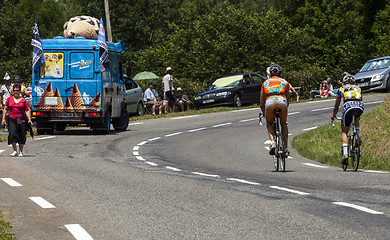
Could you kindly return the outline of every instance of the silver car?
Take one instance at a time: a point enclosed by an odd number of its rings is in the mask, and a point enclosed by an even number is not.
[[[354,75],[355,79],[355,83],[362,89],[362,91],[385,90],[390,91],[390,80],[389,76],[390,70],[390,55],[385,57],[377,58],[367,61],[358,73]]]
[[[145,111],[145,107],[143,99],[143,93],[142,89],[137,82],[132,79],[132,78],[125,76],[126,96],[127,110],[130,116],[131,115],[136,115],[140,116],[144,115]]]

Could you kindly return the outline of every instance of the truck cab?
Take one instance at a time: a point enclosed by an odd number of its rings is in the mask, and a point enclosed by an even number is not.
[[[97,133],[109,134],[111,123],[115,130],[123,131],[128,128],[129,116],[126,109],[125,82],[123,71],[122,56],[124,52],[124,45],[123,41],[116,43],[107,42],[110,59],[109,67],[101,73],[99,66],[99,47],[96,40],[81,37],[71,38],[55,37],[54,39],[41,39],[45,62],[33,71],[32,80],[32,118],[35,122],[38,134],[51,133],[55,130],[62,131],[69,125],[74,126],[85,124]]]

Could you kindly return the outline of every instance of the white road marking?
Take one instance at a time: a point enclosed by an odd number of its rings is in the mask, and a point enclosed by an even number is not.
[[[133,149],[133,151],[138,151],[140,147],[138,146],[134,146]]]
[[[374,101],[376,102],[372,102],[364,103],[366,105],[374,104],[381,103],[384,101]]]
[[[303,131],[307,131],[312,130],[317,128],[319,126],[313,126],[315,127],[311,127],[309,128],[303,129]]]
[[[199,117],[199,115],[189,115],[191,116],[188,116],[176,117],[170,119],[172,120],[184,119],[188,118]]]
[[[139,156],[140,155],[138,151],[133,151],[133,155],[135,156]]]
[[[289,132],[288,136],[292,136],[294,134],[290,133]]]
[[[141,146],[147,143],[147,141],[144,141],[138,144],[137,145]]]
[[[165,168],[178,172],[182,170],[179,169],[174,167],[166,166]]]
[[[164,136],[166,137],[169,137],[182,134],[182,132],[177,132],[175,133],[170,134]]]
[[[270,149],[270,147],[265,147],[265,149],[269,151]]]
[[[238,121],[241,122],[239,123],[245,122],[257,120],[259,120],[259,118],[252,118],[250,119],[246,119]]]
[[[6,150],[0,150],[0,153],[2,153]]]
[[[322,168],[328,168],[330,167],[315,164],[309,163],[302,163],[305,165],[313,167]]]
[[[250,108],[252,109],[247,109],[235,110],[231,112],[241,112],[248,111],[259,110],[260,112],[260,109],[258,108]]]
[[[6,183],[10,186],[14,187],[18,187],[22,186],[22,185],[11,178],[0,178],[0,179]]]
[[[130,123],[129,126],[136,125],[140,125],[145,123],[141,122],[137,122],[135,123]]]
[[[260,183],[248,181],[242,179],[230,178],[225,179],[229,181],[234,181],[246,184],[255,185],[261,185]]]
[[[42,140],[54,138],[57,136],[48,136],[46,137],[37,138],[34,140]]]
[[[153,138],[148,140],[149,141],[153,141],[161,139],[161,137],[157,137]]]
[[[263,143],[265,144],[268,145],[266,144],[271,144],[272,143],[271,140],[267,140]]]
[[[307,193],[299,191],[286,188],[282,187],[274,186],[270,186],[270,188],[277,189],[283,191],[289,192],[301,195],[310,195],[310,193]]]
[[[338,205],[352,208],[362,211],[373,214],[385,214],[382,212],[380,212],[372,210],[368,208],[353,204],[342,202],[334,202],[332,203]]]
[[[293,159],[294,158],[290,156],[286,157],[289,159]]]
[[[211,126],[214,128],[228,125],[233,124],[231,122],[229,123],[224,123]]]
[[[293,115],[301,113],[299,112],[290,112],[292,113],[288,113],[288,115]]]
[[[361,172],[372,173],[390,173],[390,172],[381,171],[373,170],[357,170]]]
[[[333,109],[333,107],[325,107],[327,108],[314,109],[310,110],[314,112],[319,111]]]
[[[29,197],[29,199],[36,203],[38,205],[43,208],[54,208],[56,207],[41,197]]]
[[[146,161],[145,163],[146,163],[152,166],[157,166],[159,165],[153,162]]]
[[[188,132],[195,132],[207,129],[207,127],[201,127],[203,128],[191,129],[193,130],[188,130]]]
[[[72,235],[78,240],[93,240],[93,238],[78,224],[67,224],[69,225],[65,225],[65,226]]]
[[[320,103],[332,101],[335,101],[335,99],[330,99],[326,100],[323,100],[317,101],[305,102],[310,104],[313,103]]]
[[[218,178],[221,176],[217,175],[209,174],[198,172],[191,172],[192,174],[208,177]]]
[[[146,159],[145,159],[141,156],[136,156],[137,159],[141,161],[146,161]]]

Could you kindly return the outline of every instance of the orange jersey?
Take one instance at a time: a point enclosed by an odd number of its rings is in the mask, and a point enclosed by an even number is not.
[[[274,76],[263,82],[261,89],[261,94],[262,92],[265,96],[265,100],[272,96],[280,96],[285,98],[286,96],[286,92],[290,92],[290,84],[284,79],[277,76]]]

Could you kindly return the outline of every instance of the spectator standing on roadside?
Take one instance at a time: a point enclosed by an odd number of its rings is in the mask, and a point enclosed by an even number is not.
[[[21,96],[24,97],[29,97],[29,94],[26,87],[21,83],[21,79],[20,76],[16,76],[14,79],[14,83],[20,83],[21,85]],[[13,97],[13,90],[11,87],[11,94]]]
[[[12,85],[10,80],[12,79],[10,77],[7,72],[4,77],[5,84],[0,88],[0,107],[2,107],[3,108],[6,102],[7,98],[11,96]]]
[[[163,105],[167,114],[169,113],[169,108],[172,107],[174,113],[176,107],[175,104],[175,99],[174,95],[175,95],[173,84],[173,78],[172,74],[173,70],[171,67],[167,67],[166,70],[166,74],[163,78],[164,97],[164,101]]]
[[[19,155],[19,157],[23,157],[23,151],[26,140],[26,133],[28,128],[27,124],[32,125],[31,118],[31,112],[24,97],[21,97],[21,83],[16,83],[12,86],[13,90],[13,96],[9,97],[6,101],[4,111],[9,113],[9,129],[8,144],[12,144],[14,152],[10,154],[13,157]],[[4,125],[6,121],[5,120],[5,115],[3,114],[2,120],[1,124]],[[19,145],[19,154],[17,151],[17,142]]]
[[[144,101],[147,108],[153,107],[152,108],[152,115],[156,115],[156,106],[158,105],[157,100],[153,91],[152,91],[154,87],[154,82],[153,84],[152,82],[148,84],[148,89],[145,90],[144,97]]]
[[[269,67],[267,67],[266,71],[267,79],[269,79],[271,77],[270,72],[270,67],[276,63],[272,61],[271,60]]]
[[[183,90],[179,87],[177,89],[176,106],[176,108],[181,110],[183,112],[188,109],[189,103],[190,102],[187,96],[183,94]]]

